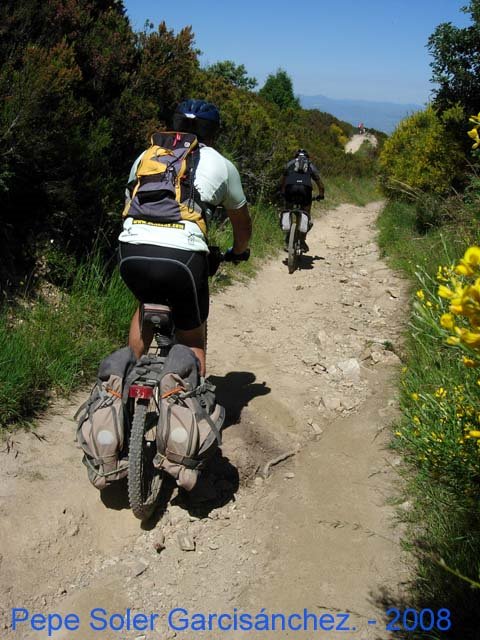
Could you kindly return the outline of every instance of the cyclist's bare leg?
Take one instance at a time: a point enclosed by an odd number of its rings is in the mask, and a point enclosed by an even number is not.
[[[133,351],[137,359],[147,352],[153,339],[153,331],[151,327],[145,326],[142,333],[140,329],[140,308],[138,307],[132,318],[129,333],[129,346]]]
[[[206,323],[204,323],[197,328],[190,330],[184,330],[176,329],[176,337],[178,342],[187,346],[190,347],[197,357],[200,363],[200,375],[205,377],[206,369]]]

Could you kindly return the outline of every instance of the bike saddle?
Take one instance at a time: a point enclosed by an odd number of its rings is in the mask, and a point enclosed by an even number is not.
[[[156,330],[160,330],[162,333],[171,331],[172,325],[172,311],[170,307],[166,305],[147,303],[142,304],[142,311],[141,320],[142,324],[151,324]]]

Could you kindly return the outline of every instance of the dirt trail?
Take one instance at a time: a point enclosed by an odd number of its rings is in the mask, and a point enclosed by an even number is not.
[[[0,637],[45,640],[47,633],[10,629],[10,607],[24,607],[37,612],[76,612],[82,621],[81,632],[60,631],[52,636],[58,640],[127,639],[155,640],[176,637],[167,623],[167,612],[178,606],[191,612],[232,612],[234,608],[256,614],[265,606],[267,612],[302,613],[305,608],[317,615],[351,611],[351,633],[329,631],[328,638],[385,639],[382,593],[389,590],[394,599],[407,576],[387,499],[393,494],[398,460],[387,451],[388,427],[397,412],[393,382],[400,360],[385,346],[398,345],[404,319],[406,287],[379,258],[373,225],[381,204],[376,202],[364,208],[344,205],[319,217],[308,239],[311,249],[300,270],[289,276],[282,255],[267,263],[254,281],[237,284],[213,298],[209,334],[209,367],[228,412],[223,451],[204,482],[203,497],[186,501],[169,487],[170,506],[147,528],[143,530],[127,508],[125,494],[121,489],[101,500],[89,483],[73,440],[72,414],[81,397],[60,406],[43,421],[35,433],[17,433],[10,440],[10,452],[0,453]],[[110,613],[131,611],[160,614],[153,631],[93,632],[88,626],[93,607],[103,607]],[[259,632],[227,632],[216,629],[200,634],[203,639],[258,637]],[[264,481],[256,471],[283,452],[299,452],[273,467]],[[261,637],[312,637],[312,632],[276,631]],[[195,551],[180,550],[177,535],[186,533],[195,543]],[[165,549],[158,554],[153,547],[164,540]]]
[[[345,147],[345,153],[356,153],[360,148],[365,141],[370,142],[375,148],[378,143],[377,138],[372,134],[366,133],[364,134],[354,134],[346,144]]]

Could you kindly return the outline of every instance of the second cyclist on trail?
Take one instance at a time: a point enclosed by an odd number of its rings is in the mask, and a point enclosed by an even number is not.
[[[324,186],[320,178],[319,172],[315,165],[310,161],[308,153],[305,149],[299,149],[296,153],[294,158],[287,163],[284,169],[280,188],[285,200],[285,206],[287,210],[296,207],[301,207],[307,214],[309,218],[308,230],[314,225],[311,221],[312,187],[312,180],[316,183],[319,193],[316,199],[320,200],[324,198]],[[302,239],[302,250],[308,252],[309,248],[305,241],[305,236]],[[285,239],[286,248],[288,244],[288,232]]]

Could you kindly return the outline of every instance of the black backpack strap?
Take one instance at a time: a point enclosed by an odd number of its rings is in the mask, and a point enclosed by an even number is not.
[[[200,151],[201,147],[206,145],[199,144],[187,157],[187,172],[182,180],[181,189],[182,189],[181,196],[182,201],[188,201],[189,207],[193,209],[195,203],[200,207],[203,218],[208,227],[209,218],[212,216],[216,208],[214,205],[202,201],[200,194],[195,186],[195,179],[196,173],[200,159]]]

